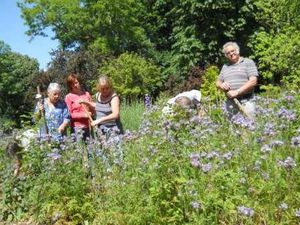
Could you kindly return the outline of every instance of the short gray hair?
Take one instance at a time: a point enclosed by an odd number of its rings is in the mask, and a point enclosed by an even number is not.
[[[50,83],[47,89],[48,94],[49,93],[55,91],[61,91],[61,88],[59,84],[57,83]]]
[[[226,54],[225,50],[228,46],[232,46],[236,51],[237,55],[238,54],[240,53],[240,49],[237,43],[235,42],[230,42],[232,41],[225,43],[223,46],[223,50],[222,50],[224,54]]]

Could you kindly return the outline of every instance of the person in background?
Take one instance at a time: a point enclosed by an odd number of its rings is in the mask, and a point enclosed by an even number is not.
[[[239,100],[247,114],[254,118],[255,114],[254,88],[257,84],[258,70],[253,60],[246,58],[240,56],[240,51],[239,47],[236,42],[227,42],[223,47],[223,52],[228,61],[228,63],[223,66],[219,75],[216,85],[219,89],[226,93],[227,99],[226,104],[226,108],[230,118],[239,111],[238,107],[234,101],[235,97],[238,101]]]
[[[198,107],[200,104],[201,96],[201,92],[197,90],[190,90],[192,91],[187,91],[180,93],[174,97],[168,100],[167,104],[162,110],[165,115],[167,114],[171,114],[173,113],[173,109],[172,108],[175,104],[185,108],[198,108]]]
[[[45,118],[42,118],[44,121],[40,123],[39,136],[42,140],[49,140],[47,139],[58,141],[62,141],[64,136],[66,135],[66,129],[69,123],[70,119],[69,111],[65,102],[61,98],[61,86],[57,83],[50,83],[47,90],[48,98],[39,101],[36,106],[35,111],[35,120],[39,120],[42,116]]]
[[[106,135],[110,132],[114,132],[118,134],[123,134],[123,129],[120,117],[120,99],[118,95],[114,92],[112,82],[107,76],[100,76],[98,80],[97,88],[97,92],[95,102],[85,101],[86,100],[80,101],[84,104],[94,108],[96,113],[96,119],[91,124],[98,127],[102,133]]]
[[[92,101],[91,95],[86,91],[82,89],[80,80],[78,74],[71,73],[67,78],[67,85],[69,92],[65,97],[65,101],[68,107],[70,113],[71,123],[71,132],[75,134],[77,140],[81,139],[85,141],[89,138],[91,138],[91,128],[90,123],[91,117],[93,113],[92,109],[86,105],[81,104],[82,101],[88,102]],[[83,136],[80,139],[79,136]]]

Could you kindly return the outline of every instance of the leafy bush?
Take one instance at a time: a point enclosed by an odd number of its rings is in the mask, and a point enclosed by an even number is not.
[[[224,99],[224,94],[217,89],[216,85],[216,81],[218,77],[219,73],[219,69],[215,66],[209,66],[205,71],[202,80],[201,91],[202,95],[205,99],[206,96],[209,100],[210,101],[214,102],[219,100]]]
[[[162,86],[161,74],[159,68],[152,63],[139,56],[136,54],[124,53],[114,60],[108,62],[100,69],[100,73],[108,75],[113,81],[114,87],[119,94],[130,100],[136,99],[142,95],[149,93],[154,93],[158,88]]]
[[[300,80],[300,67],[299,63],[300,57],[300,51],[298,47],[296,47],[300,45],[300,32],[292,28],[283,30],[277,34],[273,34],[262,31],[255,34],[252,39],[251,46],[254,51],[254,57],[258,59],[258,67],[261,75],[265,83],[269,83],[278,84],[284,81],[287,85],[287,83],[294,84],[294,87],[298,87]]]

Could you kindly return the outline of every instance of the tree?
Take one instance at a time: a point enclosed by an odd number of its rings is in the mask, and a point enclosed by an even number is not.
[[[147,34],[159,53],[157,53],[157,57],[164,68],[163,73],[167,77],[171,75],[176,76],[181,82],[192,67],[199,65],[218,64],[222,64],[223,55],[220,50],[222,45],[227,41],[232,40],[238,41],[244,53],[249,54],[246,44],[251,33],[252,35],[259,25],[255,19],[254,14],[256,8],[253,2],[248,0],[234,1],[229,0],[213,1],[207,0],[203,1],[193,0],[162,1],[158,0],[143,1],[147,13],[141,16]]]
[[[17,124],[20,124],[21,120],[20,116],[27,113],[32,110],[34,97],[32,92],[31,92],[34,85],[34,78],[38,73],[38,68],[39,66],[37,60],[11,51],[9,47],[2,42],[0,42],[0,114],[4,117],[13,120],[17,121]]]
[[[148,43],[143,28],[139,26],[139,22],[135,16],[137,11],[141,10],[141,6],[138,1],[124,0],[72,0],[50,1],[28,0],[24,0],[17,5],[21,8],[22,16],[29,27],[27,34],[31,36],[42,35],[46,35],[44,32],[45,28],[49,27],[56,33],[54,38],[60,41],[64,49],[80,47],[96,49],[103,54],[110,55],[110,54],[117,55],[127,50],[136,51],[142,46]]]
[[[289,0],[256,0],[255,3],[257,7],[256,20],[259,21],[261,29],[257,30],[251,38],[249,45],[254,51],[253,57],[259,62],[258,67],[263,79],[263,84],[268,83],[279,84],[283,81],[290,83],[294,83],[294,85],[298,86],[300,82],[299,76],[300,74],[300,69],[299,62],[300,56],[299,46],[300,42],[299,23],[295,22],[300,20],[298,5],[300,6],[299,1]]]

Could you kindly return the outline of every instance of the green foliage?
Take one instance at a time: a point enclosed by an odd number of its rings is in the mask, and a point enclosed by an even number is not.
[[[100,73],[108,75],[113,81],[115,90],[124,98],[130,100],[136,99],[142,95],[149,93],[154,93],[158,88],[162,86],[162,81],[160,71],[158,67],[151,62],[144,59],[136,54],[124,53],[117,58],[108,62],[100,69]]]
[[[38,72],[38,64],[37,60],[28,57],[11,51],[5,45],[1,45],[0,48],[0,111],[1,116],[15,121],[19,126],[20,120],[20,115],[28,113],[33,107],[32,101],[34,97],[32,93],[33,80]]]
[[[219,1],[210,1],[208,0],[199,2],[195,0],[181,1],[164,1],[156,0],[154,1],[144,1],[145,7],[148,13],[139,15],[144,22],[143,26],[152,42],[156,44],[156,50],[160,52],[156,56],[163,67],[163,73],[167,78],[171,75],[178,77],[185,77],[190,69],[195,66],[216,63],[221,63],[223,56],[219,48],[228,40],[238,40],[242,48],[246,47],[245,43],[248,41],[248,37],[254,30],[258,28],[258,24],[254,19],[255,8],[253,1],[229,1],[225,0]]]
[[[90,47],[94,48],[102,54],[113,54],[117,55],[127,50],[136,50],[146,43],[146,38],[142,27],[139,26],[139,22],[135,16],[137,11],[141,11],[142,9],[138,1],[124,0],[102,0],[84,1],[74,0],[52,1],[24,0],[18,4],[21,9],[23,18],[29,27],[27,34],[31,36],[40,35],[45,35],[44,29],[48,27],[52,28],[55,34],[55,38],[59,40],[64,48],[81,47]]]
[[[255,15],[257,21],[268,31],[275,32],[279,32],[284,29],[291,27],[299,28],[299,21],[300,17],[299,10],[300,6],[299,1],[295,0],[255,0],[254,3],[257,8]]]
[[[125,130],[136,131],[138,130],[143,118],[143,114],[145,110],[145,107],[143,102],[137,101],[135,101],[130,104],[126,103],[127,102],[122,103],[121,108],[121,118],[124,129]]]
[[[209,66],[205,71],[202,79],[201,92],[203,98],[207,98],[210,101],[214,102],[224,99],[224,94],[217,89],[216,85],[216,81],[218,77],[219,73],[219,69],[215,66]]]
[[[0,132],[9,133],[11,133],[12,132],[14,127],[17,127],[16,121],[14,121],[10,119],[3,116],[1,117],[0,118]]]
[[[49,66],[47,71],[43,73],[36,79],[40,86],[45,90],[50,82],[57,82],[61,84],[62,88],[62,93],[65,94],[68,92],[66,84],[66,78],[69,74],[74,72],[80,75],[83,85],[85,89],[91,92],[93,86],[98,77],[98,70],[102,64],[106,57],[92,49],[81,48],[76,50],[57,50],[52,52],[52,61]]]
[[[300,56],[300,50],[295,46],[299,46],[300,42],[300,32],[297,30],[290,28],[291,29],[286,29],[279,33],[273,35],[269,33],[262,31],[255,34],[251,42],[251,46],[254,50],[254,55],[259,61],[258,66],[261,75],[265,82],[278,83],[282,81],[289,83],[293,83],[297,86],[299,84],[300,68],[299,64]]]

